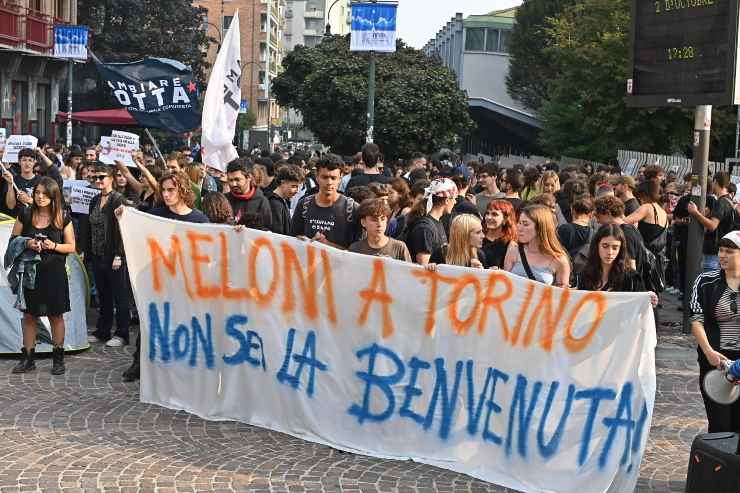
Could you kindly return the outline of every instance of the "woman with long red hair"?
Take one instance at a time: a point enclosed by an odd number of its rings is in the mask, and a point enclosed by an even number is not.
[[[506,200],[494,200],[489,203],[485,213],[483,227],[485,235],[482,249],[487,261],[486,265],[490,267],[503,268],[505,256],[510,244],[516,245],[517,236],[516,227],[517,218],[514,208],[510,202]]]

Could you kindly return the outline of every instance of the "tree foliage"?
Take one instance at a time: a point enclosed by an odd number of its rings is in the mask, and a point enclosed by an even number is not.
[[[538,110],[548,98],[548,81],[558,74],[551,55],[545,49],[553,44],[552,35],[547,32],[548,19],[557,17],[565,7],[575,4],[575,0],[526,0],[517,8],[516,21],[511,35],[510,50],[511,57],[507,79],[507,90],[512,97],[531,109]]]
[[[465,93],[458,88],[455,76],[436,59],[432,59],[399,41],[395,54],[376,54],[376,104],[374,139],[389,158],[407,156],[414,151],[433,152],[451,144],[460,136],[468,132],[474,125],[468,113]],[[349,37],[334,36],[311,48],[300,46],[283,59],[284,71],[274,80],[272,89],[280,105],[294,108],[302,113],[304,123],[322,143],[331,147],[333,151],[345,155],[356,152],[364,144],[367,127],[367,107],[369,55],[349,51]]]
[[[629,6],[627,0],[584,0],[580,3],[565,8],[559,16],[551,20],[546,32],[554,42],[546,51],[553,62],[558,75],[550,80],[548,99],[539,110],[545,126],[539,137],[543,148],[550,153],[604,161],[615,156],[617,149],[631,149],[667,154],[686,150],[686,144],[691,135],[691,120],[687,111],[678,109],[632,109],[625,106],[630,17]]]
[[[89,26],[91,34],[91,50],[101,61],[134,61],[149,57],[158,57],[174,59],[192,68],[195,80],[204,85],[207,68],[206,51],[209,41],[203,28],[205,9],[194,7],[190,0],[78,0],[78,24]],[[75,74],[77,81],[75,91],[79,96],[79,102],[74,107],[80,110],[116,106],[107,88],[103,86],[93,63],[88,63]]]
[[[205,52],[209,41],[203,28],[205,9],[192,6],[191,0],[78,0],[78,22],[91,28],[92,36],[92,49],[99,58],[106,60],[127,61],[150,57],[160,57],[174,59],[192,67],[195,77],[203,81],[207,67]]]

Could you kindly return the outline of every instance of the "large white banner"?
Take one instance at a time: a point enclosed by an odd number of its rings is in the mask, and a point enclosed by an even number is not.
[[[186,411],[210,420],[237,420],[357,453],[427,463],[527,492],[633,492],[651,421],[655,390],[655,330],[648,294],[584,292],[557,289],[502,272],[440,266],[434,273],[412,264],[349,253],[268,233],[221,226],[178,223],[126,208],[120,222],[142,330],[141,400]]]

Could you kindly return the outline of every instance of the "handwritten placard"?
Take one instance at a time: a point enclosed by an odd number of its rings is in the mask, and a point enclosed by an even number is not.
[[[5,140],[5,145],[3,153],[3,162],[8,163],[18,163],[18,155],[20,151],[27,148],[34,149],[37,147],[38,140],[36,137],[29,135],[12,135]]]
[[[440,266],[433,273],[417,265],[350,253],[274,234],[215,225],[196,225],[166,220],[127,208],[120,221],[129,272],[140,316],[142,333],[141,400],[175,409],[183,409],[210,420],[234,419],[366,455],[414,460],[465,473],[521,491],[591,491],[633,492],[652,417],[655,389],[655,329],[648,293],[583,292],[554,288],[503,272]]]
[[[103,164],[115,164],[115,161],[121,161],[127,166],[132,167],[136,167],[133,158],[133,154],[139,150],[139,136],[135,134],[121,131],[113,131],[111,137],[101,137],[100,145],[101,149],[99,159]]]
[[[85,180],[65,180],[63,184],[63,193],[66,203],[69,204],[72,212],[82,214],[88,214],[90,202],[92,198],[99,194],[100,190],[91,187],[89,182]]]

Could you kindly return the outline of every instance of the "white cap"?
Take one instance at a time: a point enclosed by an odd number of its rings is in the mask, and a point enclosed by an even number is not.
[[[738,249],[740,249],[740,231],[735,230],[737,231],[732,231],[728,233],[722,237],[722,240],[728,240],[735,244]]]

